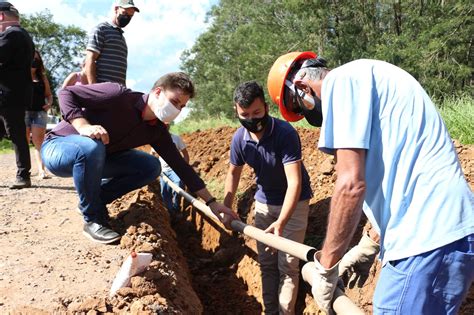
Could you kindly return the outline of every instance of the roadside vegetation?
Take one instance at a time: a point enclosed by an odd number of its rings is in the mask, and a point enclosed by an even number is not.
[[[448,128],[450,134],[453,139],[457,139],[461,143],[465,145],[470,144],[474,144],[474,98],[469,96],[463,96],[459,98],[450,98],[438,103],[438,109],[442,116]],[[200,130],[216,128],[224,126],[239,127],[240,125],[236,118],[217,117],[195,118],[190,117],[182,121],[171,126],[171,131],[176,134],[191,133]],[[0,140],[0,154],[12,152],[11,142],[6,139]],[[313,128],[304,119],[292,125],[296,127],[309,128]],[[272,115],[279,117],[278,113],[272,110]]]
[[[440,107],[439,105],[439,110],[448,128],[451,137],[458,140],[463,144],[474,144],[474,98],[469,96],[464,96],[459,98],[453,98],[445,100]]]
[[[442,101],[434,101],[445,123],[452,138],[457,140],[464,145],[470,144],[474,144],[474,98],[465,94],[464,96],[447,98]],[[191,117],[171,126],[171,131],[178,134],[191,133],[200,130],[204,130],[224,126],[239,127],[240,125],[237,118],[215,117],[195,118]],[[314,128],[307,123],[305,118],[291,125],[296,127],[309,128]],[[271,114],[276,117],[282,117],[275,110],[277,106],[271,105]]]
[[[404,69],[414,76],[434,99],[452,137],[464,144],[474,144],[474,106],[472,73],[474,73],[472,58],[472,35],[474,31],[474,18],[472,0],[403,2],[371,1],[322,2],[318,0],[277,0],[273,1],[233,0],[221,0],[208,12],[208,30],[201,34],[191,47],[182,53],[180,69],[191,75],[198,92],[190,107],[192,111],[187,119],[172,126],[172,131],[179,134],[223,126],[239,126],[232,105],[232,93],[239,83],[250,80],[256,80],[265,87],[268,71],[275,60],[281,55],[290,51],[313,51],[327,59],[331,69],[360,57],[385,60]],[[39,14],[22,16],[22,24],[29,31],[42,54],[53,91],[57,88],[67,74],[79,68],[85,47],[86,31],[73,26],[63,26],[55,23],[51,11],[45,10]],[[11,144],[6,140],[0,140],[0,152],[11,151]],[[301,127],[313,128],[303,120],[293,125]],[[276,106],[270,105],[272,115],[278,117]],[[53,105],[53,112],[59,112],[56,96]]]

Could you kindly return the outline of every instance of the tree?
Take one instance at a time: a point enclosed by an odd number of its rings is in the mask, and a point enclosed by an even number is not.
[[[183,52],[181,68],[190,74],[196,85],[198,93],[193,105],[193,116],[233,116],[232,95],[234,88],[241,82],[254,79],[265,86],[268,72],[275,59],[286,52],[311,50],[325,57],[333,68],[353,60],[363,58],[373,58],[388,61],[410,72],[428,91],[431,95],[439,98],[472,90],[473,57],[473,8],[470,0],[462,0],[454,2],[421,0],[415,2],[385,1],[301,0],[263,0],[259,1],[243,0],[238,1],[222,0],[208,14],[209,29],[199,37],[192,48]]]
[[[23,27],[29,32],[33,39],[37,50],[41,53],[47,71],[47,75],[50,82],[52,91],[54,91],[58,89],[68,74],[80,68],[81,59],[84,54],[86,42],[86,32],[75,26],[64,26],[53,22],[53,16],[48,9],[32,15],[22,16],[21,22]],[[54,105],[57,109],[57,100]]]

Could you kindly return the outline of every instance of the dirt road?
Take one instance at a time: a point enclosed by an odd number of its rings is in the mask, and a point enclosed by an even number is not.
[[[0,256],[0,313],[4,313],[13,306],[28,305],[50,310],[70,299],[80,296],[105,295],[118,268],[128,251],[115,246],[105,246],[93,243],[82,235],[82,217],[76,212],[77,196],[71,178],[66,179],[55,177],[42,180],[32,177],[33,188],[20,190],[9,190],[8,185],[14,177],[14,154],[0,154],[0,175],[2,179],[0,187],[0,248],[2,252]],[[37,170],[33,169],[33,175]]]

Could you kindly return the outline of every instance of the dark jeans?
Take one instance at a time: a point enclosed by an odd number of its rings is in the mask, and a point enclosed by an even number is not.
[[[21,107],[20,108],[10,107],[0,107],[0,120],[3,121],[4,129],[2,131],[6,132],[12,142],[15,153],[16,159],[17,171],[16,175],[18,179],[29,179],[31,166],[30,155],[26,134],[25,117],[25,109]]]
[[[159,159],[145,152],[133,149],[107,154],[105,145],[100,141],[78,135],[71,135],[64,137],[57,137],[45,140],[41,149],[41,156],[45,166],[54,174],[61,177],[72,177],[79,197],[79,206],[86,222],[107,223],[108,219],[107,204],[129,192],[152,182],[159,176],[161,169]]]

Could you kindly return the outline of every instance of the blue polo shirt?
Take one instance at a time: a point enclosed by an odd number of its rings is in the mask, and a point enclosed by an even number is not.
[[[253,168],[256,175],[257,191],[254,198],[261,203],[272,205],[282,205],[287,188],[287,182],[284,169],[284,165],[297,162],[302,160],[301,148],[301,144],[299,136],[296,130],[287,122],[271,117],[270,118],[263,136],[258,142],[252,139],[249,133],[244,127],[240,127],[234,135],[231,144],[230,163],[236,166],[241,166],[246,163]],[[299,201],[312,198],[309,176],[302,162],[301,163],[302,179],[302,187]]]
[[[374,60],[355,60],[331,71],[324,79],[321,92],[322,100],[323,121],[318,147],[326,152],[347,148],[366,149],[365,175],[366,185],[364,212],[380,234],[382,247],[380,257],[385,262],[417,255],[436,249],[474,233],[474,196],[465,178],[454,147],[446,127],[431,100],[419,83],[407,72],[386,62]]]

